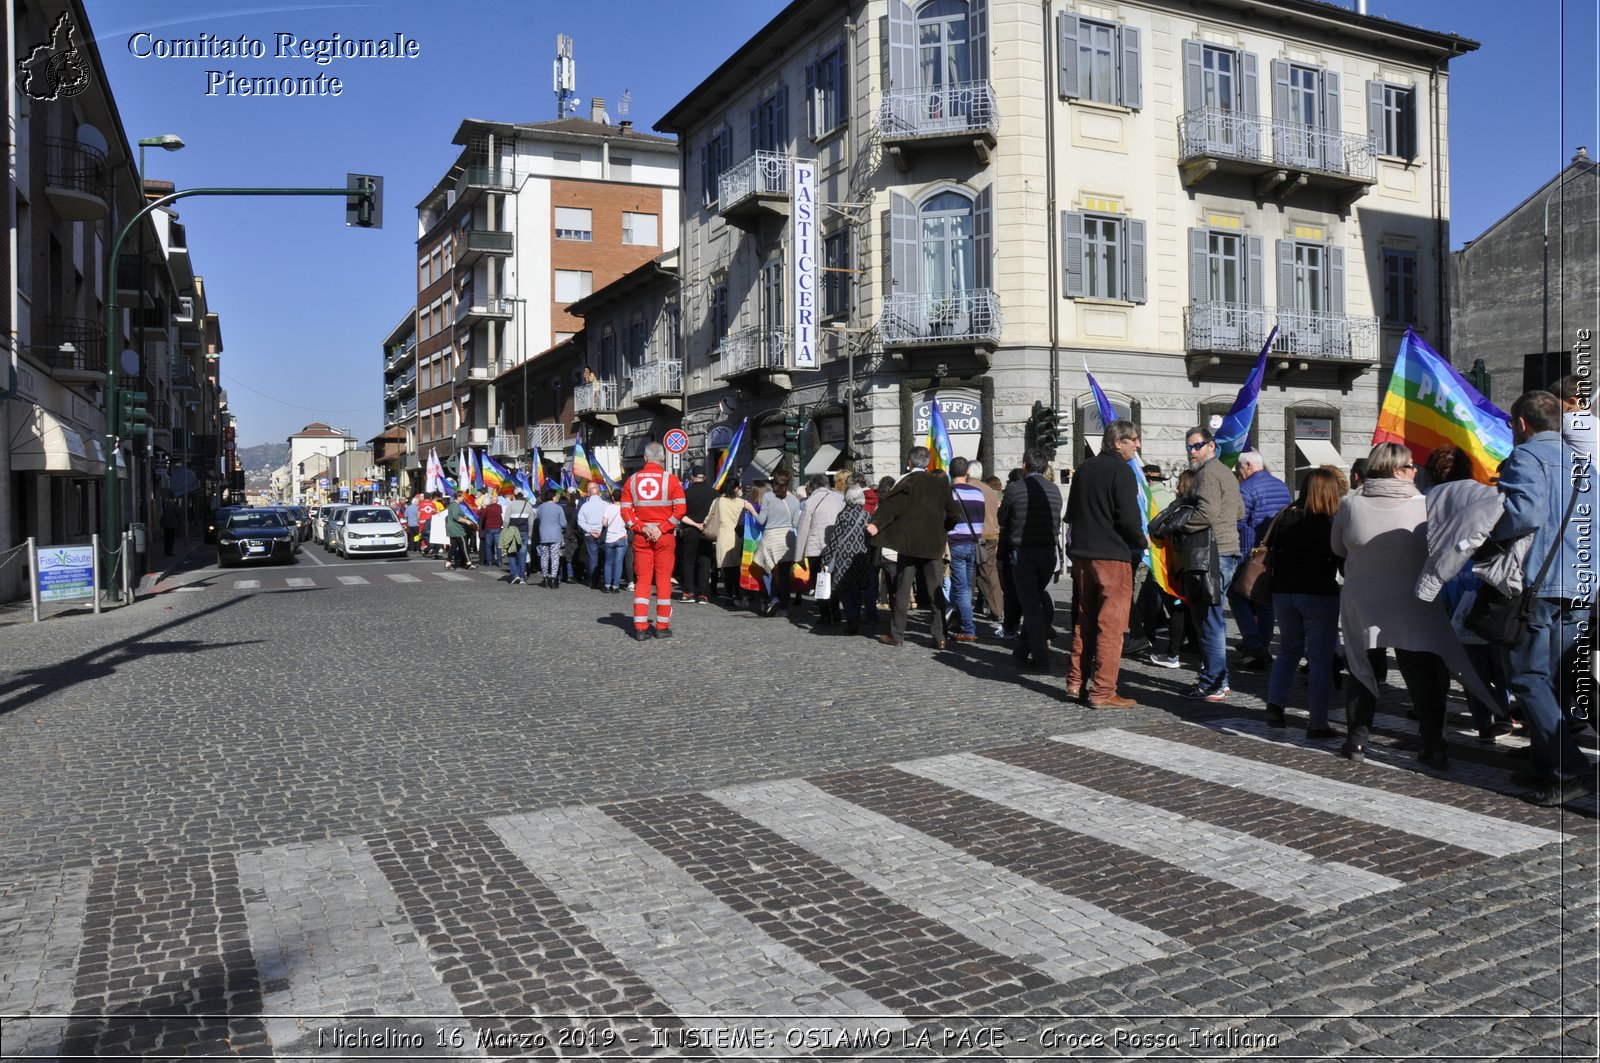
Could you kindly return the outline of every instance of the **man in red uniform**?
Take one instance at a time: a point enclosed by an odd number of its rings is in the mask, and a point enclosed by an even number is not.
[[[663,469],[667,454],[661,444],[652,442],[644,449],[645,466],[623,484],[619,502],[622,518],[632,533],[636,574],[634,606],[635,638],[641,642],[650,638],[649,611],[652,576],[656,592],[655,634],[657,638],[671,638],[671,584],[676,548],[676,530],[686,513],[685,492],[679,479]]]

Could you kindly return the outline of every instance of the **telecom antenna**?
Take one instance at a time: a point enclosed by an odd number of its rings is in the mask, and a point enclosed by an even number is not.
[[[618,102],[618,112],[619,116],[625,116],[629,115],[632,95],[630,90],[625,88],[624,92]]]
[[[557,120],[564,119],[578,108],[579,102],[575,97],[575,66],[572,54],[572,38],[565,33],[557,36],[557,54],[554,61],[553,72],[553,82],[557,105]]]

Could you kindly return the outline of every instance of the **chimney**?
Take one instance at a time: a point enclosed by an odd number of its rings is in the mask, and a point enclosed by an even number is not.
[[[1588,161],[1589,157],[1587,151],[1586,146],[1581,145],[1576,148],[1576,151],[1571,161],[1573,163]]]
[[[630,135],[632,131],[633,123],[630,119],[622,119],[619,124],[619,128],[622,135]]]
[[[590,120],[596,123],[610,125],[609,117],[605,111],[605,99],[600,97],[593,97],[591,100],[591,111]]]

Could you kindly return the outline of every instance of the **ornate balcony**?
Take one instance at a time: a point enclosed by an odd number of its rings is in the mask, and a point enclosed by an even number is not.
[[[108,212],[106,193],[107,166],[105,154],[96,147],[63,138],[46,138],[45,191],[54,209],[64,221],[94,221],[105,217]]]
[[[1376,147],[1371,138],[1211,107],[1191,109],[1179,118],[1179,162],[1185,186],[1190,188],[1217,172],[1253,177],[1255,195],[1264,199],[1270,196],[1282,202],[1302,187],[1320,187],[1338,193],[1344,206],[1362,196],[1376,180]]]
[[[641,405],[650,404],[679,408],[682,396],[682,362],[678,360],[645,361],[631,373],[632,399]]]
[[[486,255],[509,256],[514,250],[514,234],[506,231],[473,229],[458,235],[456,260],[459,265],[467,265]]]
[[[616,381],[597,380],[591,383],[581,383],[574,388],[573,394],[574,412],[579,418],[587,418],[614,425],[617,421],[616,415],[620,408],[619,396],[621,389]]]
[[[767,151],[758,151],[722,174],[719,180],[719,212],[726,221],[747,230],[755,229],[764,217],[787,217],[789,210],[792,158],[789,154]]]
[[[1377,317],[1344,315],[1225,303],[1194,303],[1186,308],[1184,320],[1186,359],[1191,377],[1225,365],[1235,368],[1253,366],[1274,322],[1280,327],[1269,354],[1269,366],[1280,378],[1288,373],[1316,371],[1330,374],[1342,384],[1358,376],[1378,361],[1380,332]]]
[[[999,120],[993,89],[987,80],[953,84],[929,89],[898,90],[885,93],[877,117],[877,126],[880,139],[901,171],[909,169],[911,151],[915,148],[944,148],[970,145],[980,163],[986,165],[996,142]]]
[[[45,364],[54,378],[65,383],[92,383],[104,380],[106,369],[104,350],[105,334],[101,323],[84,319],[68,318],[47,318],[36,332],[40,340],[28,348],[31,355]]]
[[[978,288],[969,290],[940,293],[912,293],[891,295],[886,300],[879,321],[879,331],[885,348],[963,347],[987,355],[998,345],[1003,323],[998,295],[991,288]]]
[[[733,380],[758,374],[787,373],[791,367],[789,360],[790,332],[784,329],[749,329],[727,336],[717,348],[717,354],[720,364],[719,378]]]

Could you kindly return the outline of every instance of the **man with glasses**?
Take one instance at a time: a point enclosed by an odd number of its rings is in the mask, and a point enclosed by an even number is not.
[[[1203,662],[1195,685],[1184,696],[1216,703],[1225,701],[1229,694],[1224,606],[1227,589],[1241,561],[1240,523],[1246,516],[1238,483],[1232,472],[1217,458],[1217,447],[1211,431],[1199,426],[1186,433],[1186,453],[1195,477],[1190,491],[1197,507],[1184,532],[1191,534],[1209,531],[1215,540],[1221,591],[1214,601],[1202,602],[1191,596],[1190,614],[1200,638]]]

